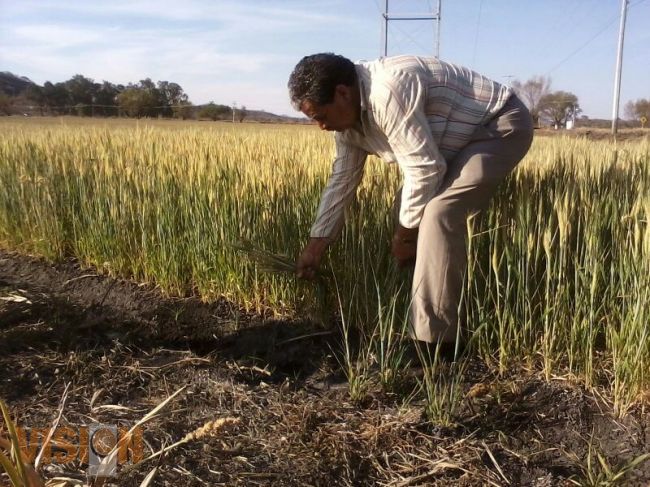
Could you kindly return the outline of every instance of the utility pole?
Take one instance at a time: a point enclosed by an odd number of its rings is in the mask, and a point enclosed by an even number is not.
[[[435,49],[435,56],[439,58],[440,52],[440,36],[441,14],[441,8],[442,0],[438,0],[437,5],[437,13],[429,12],[422,14],[418,13],[397,15],[389,14],[389,4],[388,0],[384,0],[384,11],[382,14],[382,52],[384,57],[388,55],[388,29],[389,21],[394,20],[408,21],[423,20],[432,20],[436,21],[436,27],[437,31]]]
[[[440,46],[441,24],[441,10],[442,0],[438,0],[437,5],[437,25],[436,52],[436,57],[439,58],[440,56]]]
[[[622,69],[622,63],[624,39],[624,34],[626,19],[627,8],[629,0],[622,0],[618,47],[614,91],[613,109],[612,118],[612,135],[616,136],[618,125],[618,119],[620,95],[620,89]]]

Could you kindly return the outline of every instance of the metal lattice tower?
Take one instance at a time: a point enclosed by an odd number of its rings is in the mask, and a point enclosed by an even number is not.
[[[389,21],[416,21],[431,20],[435,21],[436,27],[435,57],[439,57],[440,49],[440,35],[441,13],[441,6],[442,0],[437,0],[437,11],[435,12],[418,13],[410,14],[389,14],[389,4],[388,0],[384,0],[384,11],[382,14],[382,46],[383,56],[388,56],[388,25]]]

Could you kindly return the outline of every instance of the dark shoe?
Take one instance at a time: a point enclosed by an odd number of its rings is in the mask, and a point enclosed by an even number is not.
[[[411,360],[411,364],[420,364],[421,357],[432,362],[435,360],[436,354],[439,361],[446,362],[454,362],[458,361],[465,351],[465,344],[461,342],[456,348],[456,342],[448,342],[432,343],[416,340],[412,340],[407,346],[405,357]]]
[[[440,358],[444,361],[453,362],[459,361],[464,354],[466,348],[464,342],[455,343],[457,342],[445,342],[439,344],[439,354]]]

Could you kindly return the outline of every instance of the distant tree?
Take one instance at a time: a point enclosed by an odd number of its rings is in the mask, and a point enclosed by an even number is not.
[[[4,93],[0,93],[0,115],[11,115],[12,111],[12,105],[13,105],[11,97]]]
[[[626,105],[624,110],[626,118],[630,120],[640,121],[644,128],[650,118],[650,100],[646,99],[639,99],[635,101],[629,101]],[[646,121],[646,122],[641,121],[644,116]]]
[[[29,103],[33,103],[37,108],[40,115],[43,116],[44,114],[44,109],[46,105],[43,90],[44,89],[34,83],[26,88],[24,94],[25,98]]]
[[[19,85],[24,87],[20,95],[20,104],[26,106],[28,110],[34,110],[35,104],[42,116],[46,111],[52,114],[73,114],[81,116],[115,116],[121,114],[135,117],[156,116],[188,118],[195,113],[187,95],[179,84],[167,81],[160,81],[156,83],[147,77],[135,84],[131,83],[127,86],[104,81],[98,84],[91,79],[79,74],[64,82],[53,83],[47,80],[41,88],[26,78],[20,78],[10,73],[0,73],[0,92],[3,92],[3,86],[7,85],[11,88]],[[19,103],[14,103],[15,109]]]
[[[76,115],[81,117],[86,116],[91,116],[90,111],[91,107],[88,105],[82,103],[78,103],[73,107],[74,111],[72,113]]]
[[[568,118],[578,114],[581,110],[579,105],[577,96],[569,92],[561,91],[556,91],[547,94],[542,97],[539,102],[539,106],[540,114],[547,117],[557,126],[564,126]]]
[[[159,102],[154,91],[150,89],[143,88],[139,86],[129,85],[126,89],[117,95],[117,101],[121,112],[128,116],[137,118],[156,115],[156,108]]]
[[[50,111],[56,114],[66,114],[70,112],[71,106],[71,102],[70,95],[66,87],[65,83],[58,83],[54,84],[48,81],[46,81],[43,86],[43,96],[45,105],[50,109]]]
[[[198,115],[199,118],[206,118],[215,121],[223,118],[230,113],[231,109],[229,106],[215,104],[214,102],[210,102],[209,104],[205,105],[199,110]]]
[[[535,76],[523,83],[518,80],[514,80],[511,85],[513,89],[530,110],[535,126],[539,125],[540,107],[540,102],[542,98],[550,93],[551,78],[543,76]]]
[[[243,106],[238,109],[236,109],[236,111],[237,117],[239,122],[242,123],[245,118],[247,117],[248,113],[245,106]]]
[[[624,115],[626,119],[631,120],[635,120],[636,118],[635,102],[631,100],[626,103],[626,104],[624,108]]]
[[[175,118],[179,118],[183,120],[187,119],[192,118],[193,110],[193,106],[191,102],[187,101],[182,101],[173,106],[172,110]]]
[[[28,77],[19,76],[7,71],[0,71],[0,93],[3,93],[11,97],[16,97],[22,94],[27,87],[34,84]]]
[[[95,114],[103,116],[117,116],[118,112],[116,105],[118,105],[117,96],[125,87],[119,87],[109,82],[105,81],[100,85],[96,85],[94,102],[97,106],[95,109]]]
[[[175,106],[184,104],[188,102],[188,97],[184,92],[181,86],[176,83],[165,81],[159,81],[157,87],[161,104],[165,108],[162,108],[162,116],[171,117],[175,114],[173,107]]]
[[[76,114],[80,116],[89,116],[93,115],[93,111],[92,107],[96,94],[97,86],[92,79],[87,78],[82,75],[77,74],[63,84],[68,92],[69,103],[74,106]]]
[[[137,87],[144,92],[143,98],[149,100],[150,104],[146,113],[145,116],[156,117],[163,114],[164,105],[164,101],[160,91],[155,84],[149,77],[140,81]]]

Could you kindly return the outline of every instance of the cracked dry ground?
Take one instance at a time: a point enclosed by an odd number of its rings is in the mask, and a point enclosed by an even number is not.
[[[463,388],[467,393],[453,428],[442,428],[425,421],[421,396],[407,400],[408,392],[388,395],[373,387],[362,402],[351,401],[335,355],[341,340],[335,324],[329,330],[306,321],[281,321],[244,312],[225,300],[207,304],[193,298],[169,298],[152,287],[102,276],[71,261],[56,264],[0,250],[0,395],[8,404],[20,427],[49,427],[61,411],[60,427],[95,423],[132,425],[181,387],[185,387],[144,430],[145,457],[182,439],[185,435],[207,424],[203,434],[135,467],[122,467],[110,484],[136,487],[155,466],[159,467],[151,485],[271,485],[276,486],[393,485],[523,485],[540,486],[573,485],[568,479],[583,480],[590,451],[595,473],[599,470],[598,453],[614,470],[650,450],[650,422],[647,409],[642,402],[623,419],[614,418],[604,392],[588,391],[564,377],[546,383],[536,370],[520,366],[500,378],[477,360],[471,364]],[[44,478],[63,477],[84,480],[87,466],[77,462],[43,465],[39,471]],[[620,485],[650,485],[650,462],[642,463],[625,475]],[[211,420],[235,417],[234,423],[210,432]]]

